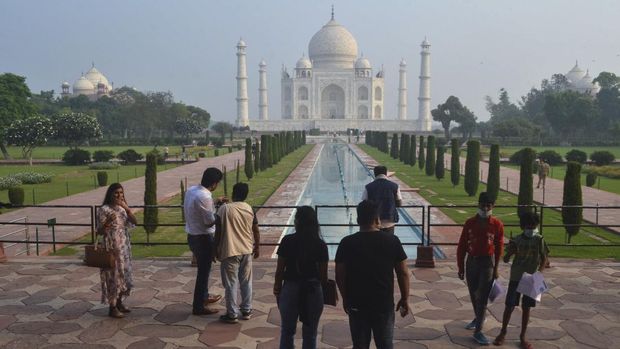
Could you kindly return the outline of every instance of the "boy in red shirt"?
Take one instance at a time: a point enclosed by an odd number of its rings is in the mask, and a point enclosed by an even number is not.
[[[479,194],[478,205],[479,209],[476,215],[465,222],[459,241],[457,251],[458,276],[462,281],[465,277],[475,315],[475,319],[465,327],[469,329],[475,329],[473,337],[480,345],[489,345],[490,341],[482,333],[482,329],[487,306],[488,297],[494,280],[498,278],[498,265],[503,252],[503,244],[504,234],[503,223],[498,219],[492,216],[492,210],[494,206],[494,202],[485,191]]]

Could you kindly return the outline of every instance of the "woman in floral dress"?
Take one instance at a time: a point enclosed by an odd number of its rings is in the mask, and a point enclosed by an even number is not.
[[[132,275],[130,238],[128,232],[137,222],[134,215],[128,206],[124,197],[123,187],[118,183],[113,183],[107,190],[103,204],[98,211],[97,233],[103,236],[103,246],[114,253],[115,259],[115,268],[101,269],[100,275],[101,279],[102,299],[102,304],[109,304],[109,316],[116,318],[121,318],[130,311],[122,302],[130,293],[133,286]]]

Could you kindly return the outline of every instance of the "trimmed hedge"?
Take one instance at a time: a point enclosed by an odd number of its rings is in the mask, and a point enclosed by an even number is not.
[[[490,149],[489,164],[488,170],[487,185],[487,192],[492,200],[496,201],[499,193],[500,183],[500,152],[498,144],[493,144]]]
[[[562,222],[566,225],[574,225],[572,226],[565,226],[566,233],[568,234],[568,242],[571,243],[571,238],[579,232],[583,217],[583,207],[567,207],[570,206],[581,206],[583,203],[581,185],[581,164],[574,162],[569,162],[567,165],[565,177],[564,179],[562,209]]]
[[[427,152],[425,168],[425,172],[427,176],[433,176],[435,173],[436,161],[436,157],[435,150],[436,152],[435,143],[435,137],[431,135],[432,136],[428,136],[427,145]]]
[[[21,187],[12,187],[14,188],[9,188],[8,192],[9,202],[14,206],[22,206],[24,203],[25,194],[24,193],[24,189]]]
[[[445,176],[445,172],[444,157],[445,149],[443,145],[439,145],[437,148],[437,158],[435,170],[435,177],[439,180],[443,179]]]
[[[412,166],[416,166],[417,156],[416,150],[417,152],[416,141],[416,137],[415,135],[411,135],[410,140],[410,145],[409,160],[409,164]]]
[[[615,156],[610,152],[608,151],[595,151],[590,155],[590,159],[593,161],[596,166],[605,166],[610,164],[615,160]]]
[[[586,186],[591,187],[593,187],[598,177],[596,173],[588,173],[586,176]]]
[[[459,185],[460,177],[460,148],[457,139],[451,139],[451,165],[450,169],[451,173],[451,183],[455,186]]]
[[[10,176],[16,179],[22,183],[20,184],[34,184],[49,183],[52,181],[53,175],[49,174],[32,172],[20,172],[22,173],[17,173]]]
[[[478,189],[480,172],[479,168],[480,156],[480,142],[473,140],[467,141],[467,154],[465,168],[465,173],[464,186],[465,190],[470,197],[476,195]]]
[[[520,173],[520,180],[518,198],[518,205],[533,205],[533,165],[536,152],[530,148],[521,149],[522,154],[521,158]],[[525,212],[532,211],[532,207],[520,207],[517,209],[519,216]]]
[[[0,190],[5,190],[16,187],[20,186],[22,183],[17,179],[11,176],[6,176],[4,177],[0,177]]]
[[[94,152],[93,153],[93,161],[96,162],[107,162],[114,158],[114,154],[113,151],[105,150],[98,150]]]
[[[533,151],[533,149],[529,148],[524,148],[514,153],[510,156],[509,160],[512,164],[519,165],[521,164],[522,160],[523,152],[527,149],[529,149]],[[534,159],[536,158],[536,152],[534,152],[533,160]]]
[[[135,164],[135,163],[143,158],[142,154],[137,153],[134,149],[128,149],[119,153],[116,157],[121,160],[126,164]]]
[[[561,155],[555,151],[551,150],[545,150],[537,155],[538,158],[542,158],[545,162],[552,166],[558,165],[563,163],[563,159]]]
[[[107,172],[103,171],[99,171],[98,173],[97,171],[97,177],[98,185],[101,186],[106,186],[108,181],[108,176]]]
[[[120,164],[116,162],[97,162],[89,164],[89,169],[92,170],[103,170],[116,169],[120,167]]]
[[[572,149],[572,150],[566,153],[565,157],[567,161],[572,161],[584,164],[587,162],[588,157],[586,153],[580,150],[574,149]]]
[[[245,148],[245,156],[244,171],[248,179],[252,179],[254,172],[254,166],[252,156],[252,143],[251,138],[246,138],[245,143],[246,143]]]
[[[146,158],[145,181],[144,204],[145,206],[152,205],[157,205],[157,154],[153,152],[149,152]],[[156,231],[158,223],[158,211],[157,207],[144,207],[144,228],[148,235]]]
[[[418,157],[418,166],[420,170],[423,170],[425,166],[426,162],[425,157],[425,151],[424,136],[420,136],[419,138]]]
[[[90,162],[90,158],[91,156],[89,151],[81,149],[68,149],[63,155],[62,160],[65,164],[70,165],[82,165],[86,163]]]
[[[399,155],[399,149],[398,138],[398,134],[393,134],[391,141],[390,152],[390,156],[394,159],[398,159]]]

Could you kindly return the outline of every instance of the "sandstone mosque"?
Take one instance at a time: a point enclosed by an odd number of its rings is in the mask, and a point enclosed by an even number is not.
[[[400,61],[397,116],[395,120],[386,118],[384,102],[385,88],[383,67],[374,70],[368,58],[358,54],[358,44],[353,35],[334,19],[333,7],[331,18],[311,39],[308,46],[308,57],[303,56],[297,61],[294,70],[290,71],[284,66],[281,72],[281,119],[273,120],[269,118],[269,109],[267,93],[266,63],[263,59],[259,64],[259,114],[257,119],[249,119],[248,106],[246,55],[246,43],[241,39],[237,45],[237,114],[236,127],[247,127],[258,131],[319,129],[323,131],[340,131],[348,129],[395,131],[431,131],[430,56],[430,44],[425,38],[421,45],[421,61],[418,118],[414,119],[408,118],[406,63],[404,59]]]

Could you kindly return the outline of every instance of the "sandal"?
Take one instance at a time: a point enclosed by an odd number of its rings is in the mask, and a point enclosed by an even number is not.
[[[494,345],[499,346],[503,345],[505,340],[506,333],[504,332],[500,332],[500,333],[495,339],[493,343]]]
[[[532,344],[527,341],[521,341],[520,344],[520,348],[523,349],[533,349],[533,348]]]

